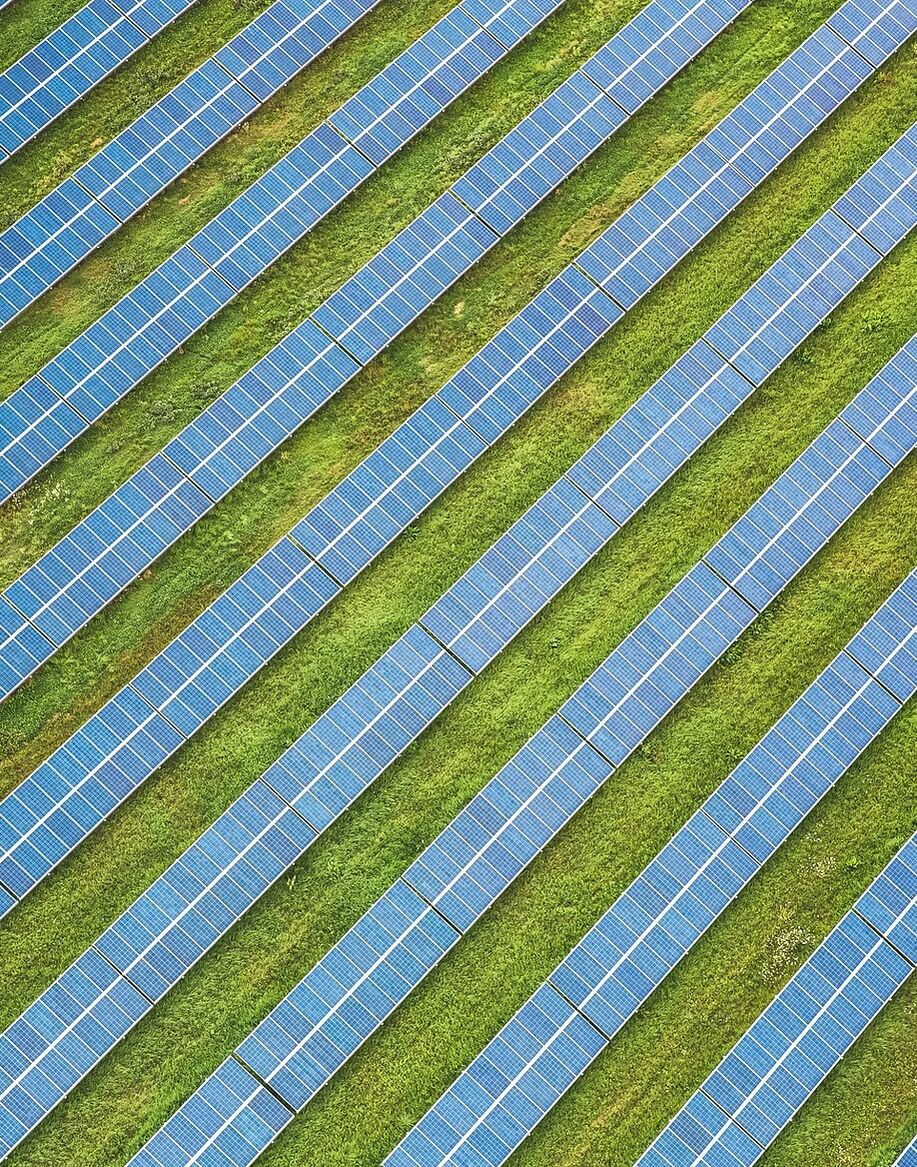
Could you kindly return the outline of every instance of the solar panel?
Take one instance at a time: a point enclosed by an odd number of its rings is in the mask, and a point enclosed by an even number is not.
[[[895,944],[895,937],[915,938],[917,922],[917,838],[912,838],[743,1036],[691,1100],[638,1161],[641,1167],[727,1162],[754,1164],[915,969]]]
[[[915,1139],[895,1162],[894,1167],[917,1167],[917,1139]]]
[[[292,1119],[293,1113],[234,1058],[228,1058],[206,1081],[187,1106],[182,1108],[131,1161],[133,1167],[177,1167],[194,1162],[213,1163],[223,1167],[249,1167],[261,1152]]]
[[[241,586],[242,608],[252,615],[241,618],[234,599],[226,602],[228,619],[209,610],[144,672],[142,692],[179,730],[173,749],[248,680],[274,652],[308,622],[334,592],[335,583],[346,583],[418,513],[418,499],[435,497],[463,463],[469,463],[484,446],[474,430],[461,422],[436,396],[296,527],[279,558],[301,564],[272,584],[274,550],[250,571],[258,587]],[[628,718],[645,715],[647,701],[665,707],[653,685],[632,696],[628,711],[614,730],[630,737],[640,728]],[[696,669],[729,622],[722,612],[704,632],[709,644],[686,640],[688,663]],[[562,360],[589,343],[590,330],[582,328],[571,336],[559,328],[552,351]],[[43,870],[50,870],[63,853],[58,839],[53,842],[57,858],[29,856],[31,887]],[[681,645],[671,660],[683,685],[691,679]],[[566,324],[560,294],[573,299],[571,285],[563,284],[552,311]],[[143,780],[162,759],[158,757],[137,767],[134,782]],[[304,602],[290,602],[289,589],[304,589]],[[76,782],[87,780],[92,768],[77,767]],[[527,319],[529,325],[545,322],[545,314]],[[669,663],[659,677],[670,685]],[[591,293],[611,305],[605,294],[594,288]],[[67,831],[76,846],[75,830],[67,820]],[[726,607],[737,602],[731,595],[721,601]],[[525,354],[526,335],[518,339]],[[510,325],[501,336],[513,334]],[[211,608],[218,609],[226,595]]]
[[[917,429],[917,406],[911,392],[917,381],[917,346],[909,341],[870,383],[867,392],[861,393],[841,415],[844,422],[893,466],[897,466],[913,446]]]
[[[701,560],[638,627],[561,708],[561,716],[613,763],[618,764],[632,751],[753,621],[756,611]]]
[[[438,1102],[436,1106],[385,1160],[386,1167],[420,1167],[447,1162],[459,1164],[499,1163],[545,1115],[602,1050],[606,1041],[553,987],[544,984],[537,991]]]
[[[714,570],[757,609],[762,610],[826,542],[889,473],[890,466],[837,418],[705,557]]]
[[[107,0],[90,0],[87,4],[0,74],[0,158],[11,155],[128,59],[192,4],[194,0],[128,0],[117,5]]]
[[[854,188],[838,202],[836,209],[838,214],[883,254],[888,254],[907,232],[909,222],[913,222],[917,200],[917,192],[910,183],[901,184],[899,176],[913,172],[917,153],[917,132],[912,128],[870,169],[868,181]]]
[[[485,786],[406,871],[402,878],[461,933],[469,929],[613,772],[612,767],[559,717],[552,717]]]
[[[216,142],[239,125],[288,79],[297,73],[372,8],[379,0],[278,0],[190,74],[0,236],[0,327],[4,326],[205,153]],[[161,0],[143,0],[152,9]]]
[[[319,831],[331,824],[472,679],[470,674],[419,627],[411,627],[266,771],[264,780]]]
[[[0,1035],[0,1149],[7,1153],[66,1095],[85,1071],[86,1066],[97,1062],[151,1007],[150,1002],[128,984],[98,952],[90,948],[42,996]]]
[[[559,480],[438,600],[419,622],[475,672],[481,672],[523,627],[536,615],[618,530],[618,525],[565,478]]]
[[[481,1155],[494,1167],[510,1157],[554,1103],[664,979],[801,820],[903,706],[851,657],[849,645],[826,669],[633,882],[526,1003],[385,1160],[385,1167],[438,1167],[479,1162]],[[700,1092],[672,1123],[672,1157],[646,1160],[653,1164],[753,1162],[762,1149],[705,1094]],[[573,1024],[593,1039],[577,1073],[561,1074],[555,1059],[557,1035]],[[893,864],[869,910],[880,925],[901,909],[905,872]],[[909,625],[900,620],[883,646],[889,659],[906,643],[917,644],[917,607]],[[917,597],[917,572],[913,572],[865,627],[887,621],[887,612],[900,610],[902,596]],[[527,1022],[542,1000],[562,1002],[555,1026],[533,1027]],[[546,1074],[556,1093],[539,1081],[545,1105],[534,1105],[539,1096],[520,1084],[549,1063],[557,1077]],[[439,892],[438,869],[419,862],[427,896]],[[694,1158],[713,1138],[718,1149],[713,1158]],[[434,844],[429,850],[435,862],[441,860]],[[443,865],[442,880],[452,869]]]

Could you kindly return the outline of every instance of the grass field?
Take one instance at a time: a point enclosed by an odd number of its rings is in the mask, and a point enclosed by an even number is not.
[[[14,1167],[113,1167],[122,1164],[917,328],[917,238],[905,243],[10,1159]],[[0,926],[0,1028],[11,1021],[915,119],[917,57],[909,44],[362,577]],[[917,461],[912,456],[262,1159],[266,1167],[369,1167],[385,1155],[659,848],[917,562]],[[0,708],[0,793],[8,791],[435,389],[552,276],[836,8],[834,0],[761,0],[419,322]],[[839,784],[514,1158],[513,1167],[623,1166],[632,1162],[917,825],[917,707],[913,703]],[[0,512],[0,587],[12,580],[386,241],[642,6],[641,0],[573,0]],[[17,386],[451,5],[450,0],[390,0],[0,336],[0,395]],[[887,1167],[917,1128],[917,985],[901,993],[762,1161],[767,1167]],[[0,225],[10,221],[260,9],[204,0],[0,171]],[[22,0],[0,16],[3,64],[78,6]]]

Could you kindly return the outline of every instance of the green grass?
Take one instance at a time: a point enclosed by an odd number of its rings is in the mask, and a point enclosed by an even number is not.
[[[10,1160],[17,1167],[121,1164],[315,961],[917,327],[917,240],[889,259]],[[907,127],[917,106],[917,75],[909,48],[855,98],[0,928],[0,1025],[6,1025]],[[917,547],[917,462],[912,457],[264,1157],[265,1166],[367,1167],[380,1159],[911,568]],[[834,8],[833,3],[763,0],[365,373],[0,709],[0,790],[8,790],[419,403]],[[802,827],[517,1155],[514,1167],[631,1162],[915,827],[917,711],[912,705]],[[9,582],[388,238],[639,7],[639,3],[571,3],[0,514],[0,583]],[[449,4],[388,4],[0,339],[0,371],[9,389],[29,374]],[[917,1112],[917,1005],[914,989],[905,990],[765,1159],[766,1163],[885,1167],[913,1131]]]

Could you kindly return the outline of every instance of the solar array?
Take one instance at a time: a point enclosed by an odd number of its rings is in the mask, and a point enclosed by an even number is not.
[[[894,1167],[917,1167],[917,1139],[915,1139],[903,1153],[899,1159],[895,1162]]]
[[[90,0],[87,4],[0,74],[0,164],[29,141],[190,7],[194,0],[104,0]]]
[[[351,98],[0,406],[0,464],[5,498],[127,393],[341,202],[564,1],[560,0],[463,0]]]
[[[152,1004],[160,999],[343,810],[422,732],[518,630],[619,527],[592,501],[585,515],[582,494],[564,477],[464,576],[258,780],[215,823],[94,945]],[[613,769],[609,763],[583,744],[563,721],[556,719],[495,781],[500,790],[529,789],[525,812],[537,815],[524,832],[531,845],[527,862]],[[843,414],[845,420],[896,465],[917,440],[917,341],[900,353]],[[540,589],[540,604],[521,609],[526,617],[519,620],[519,597]],[[436,909],[460,927],[449,893]],[[49,1110],[72,1084],[65,1077],[50,1094]],[[797,243],[772,271],[793,267]],[[92,995],[81,1002],[89,1016],[102,1002]],[[509,815],[513,833],[521,829],[517,806]],[[97,1056],[101,1057],[123,1034],[116,1030]],[[456,635],[458,613],[463,611],[467,635]],[[503,805],[491,790],[482,796],[487,804]],[[545,781],[525,787],[540,767]],[[45,1053],[53,1061],[58,1051],[55,1039]],[[504,860],[499,866],[509,880],[514,874]],[[830,509],[838,517],[832,484]],[[811,254],[803,238],[801,254]]]
[[[909,840],[851,910],[810,957],[641,1158],[637,1167],[687,1167],[723,1162],[748,1167],[755,1163],[871,1022],[908,979],[917,965],[917,834]]]
[[[351,1055],[372,1034],[629,754],[755,619],[759,613],[701,562],[499,773],[309,974],[287,996],[132,1161],[132,1167],[177,1167],[206,1161],[203,1148],[213,1146],[241,1167],[254,1161],[263,1144],[244,1139],[255,1107],[267,1091],[287,1104],[290,1122]],[[813,698],[809,707],[793,706],[797,719],[810,709],[830,716],[831,726],[847,712],[849,740],[841,772],[903,705],[858,664],[844,673],[847,687],[827,710]],[[779,546],[795,538],[812,513],[833,514],[835,530],[845,520],[835,502],[859,474],[850,460],[842,483],[836,475],[828,491],[811,472],[819,442],[759,500],[759,507],[793,495],[798,510],[785,508]],[[887,670],[902,672],[911,692],[917,688],[917,572],[877,616],[879,635],[863,630],[870,646],[879,644],[888,652]],[[307,734],[283,772],[292,806],[311,818],[317,805],[327,805],[327,789],[348,773],[342,766],[315,772],[315,740]],[[591,1053],[573,1074],[574,1078],[605,1042],[581,1013],[561,1039],[549,1030],[551,1042],[575,1058]],[[218,1086],[232,1064],[247,1071],[250,1091],[242,1101]],[[478,1139],[454,1163],[500,1162],[492,1147]],[[727,855],[734,865],[733,882],[750,878],[757,864],[736,846]],[[538,994],[557,998],[548,1014],[561,1023],[560,1006],[576,1013],[550,985]],[[711,854],[728,841],[724,831],[702,833]],[[768,540],[760,539],[750,558],[772,562]],[[604,747],[611,736],[627,746],[612,758]],[[800,818],[830,784],[827,776]],[[582,708],[588,708],[592,724],[583,726]],[[592,1049],[580,1037],[591,1032]],[[494,1083],[489,1067],[480,1076]],[[277,1133],[265,1131],[265,1143]]]
[[[475,427],[460,422],[443,398],[449,391],[461,392],[468,370],[494,368],[479,355],[305,518],[292,533],[269,551],[0,805],[4,826],[0,884],[21,898],[118,804],[316,614],[333,595],[424,508],[486,446],[478,413],[488,406],[486,394],[467,411]],[[521,343],[532,350],[520,359],[515,384],[548,385],[548,375],[559,377],[602,331],[593,322],[612,323],[622,311],[576,267],[568,269],[585,295],[568,313],[556,280],[549,287],[554,303],[541,294],[482,351],[486,357]],[[493,371],[495,406],[528,405]],[[554,331],[536,346],[530,346],[532,326]],[[896,216],[883,205],[876,217],[888,231]],[[489,409],[490,441],[497,437],[499,416]],[[518,415],[506,409],[502,419],[507,427]],[[856,196],[866,220],[868,198]],[[605,317],[593,311],[593,303],[603,306]],[[365,510],[353,512],[363,496]]]
[[[7,324],[218,142],[240,124],[374,6],[379,0],[277,0],[267,9],[0,235],[0,328]]]
[[[917,690],[917,576],[914,572],[683,826],[384,1162],[387,1167],[429,1167],[503,1163],[515,1150],[816,805]],[[700,1162],[735,1166],[728,1140],[719,1156],[692,1158],[698,1147],[690,1138],[668,1157],[646,1161],[681,1166]],[[637,661],[659,629],[647,622],[631,639]],[[626,741],[634,731],[629,726],[615,736]]]
[[[2,594],[21,618],[17,626],[8,612],[9,627],[0,647],[0,697],[8,694],[185,531],[357,373],[616,130],[646,100],[735,17],[736,7],[713,0],[655,0],[497,145],[298,327]],[[18,653],[17,669],[5,642],[18,634],[26,634],[40,651]],[[592,71],[601,72],[607,91],[589,79]],[[609,92],[627,102],[627,112]],[[36,640],[30,625],[48,641]]]

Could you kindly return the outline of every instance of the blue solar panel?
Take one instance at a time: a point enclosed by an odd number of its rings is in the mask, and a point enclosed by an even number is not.
[[[461,935],[404,883],[398,880],[239,1046],[237,1055],[295,1110],[301,1109],[458,940]]]
[[[497,242],[498,237],[448,191],[426,209],[313,313],[313,319],[362,363],[366,365]]]
[[[549,977],[549,982],[579,1009],[606,1037],[611,1038],[636,1011],[758,870],[758,864],[701,811],[694,815]]]
[[[917,1139],[915,1139],[903,1153],[892,1167],[917,1167]]]
[[[543,985],[494,1039],[385,1161],[386,1167],[433,1167],[437,1164],[473,1165],[501,1163],[606,1046],[604,1038],[566,1001],[549,985]]]
[[[266,772],[263,779],[319,831],[325,829],[419,735],[469,682],[473,676],[422,630],[415,625],[370,667]]]
[[[308,63],[379,0],[276,0],[272,6],[200,66],[0,236],[0,327],[9,321],[206,152],[217,141],[247,118],[265,100],[254,92],[267,95]],[[151,13],[159,0],[150,0]],[[173,7],[183,0],[169,0]]]
[[[485,443],[435,396],[405,422],[295,526],[290,536],[320,562],[343,585],[349,582],[396,537],[485,449]]]
[[[293,1112],[287,1107],[234,1058],[230,1057],[212,1073],[195,1093],[130,1162],[130,1167],[188,1167],[192,1164],[211,1164],[215,1167],[249,1167],[293,1118]]]
[[[122,222],[127,220],[222,137],[257,109],[259,103],[247,89],[231,78],[211,57],[74,173],[74,180],[85,188]]]
[[[836,206],[837,212],[874,246],[884,254],[888,254],[913,226],[917,215],[917,182],[913,176],[917,165],[917,129],[912,128],[874,164],[860,182],[839,200]]]
[[[681,1167],[686,1164],[754,1163],[915,969],[894,946],[896,936],[917,956],[917,843],[913,837],[755,1022],[699,1090],[641,1158],[637,1167]]]
[[[576,264],[597,281],[616,302],[629,309],[730,213],[764,176],[752,182],[746,180],[709,145],[710,134],[678,163],[576,259]]]
[[[760,385],[881,260],[881,255],[838,217],[834,210],[829,210],[805,234],[704,336],[707,341],[756,385]]]
[[[827,22],[842,37],[852,45],[876,67],[881,64],[898,49],[905,39],[917,30],[917,11],[912,0],[900,0],[889,3],[885,0],[848,0]]]
[[[845,652],[833,661],[704,804],[704,812],[762,864],[767,860],[901,707],[881,685]],[[911,628],[917,630],[917,618]]]
[[[52,459],[62,449],[87,428],[87,422],[65,403],[38,377],[34,377],[0,404],[0,501],[5,500]]]
[[[159,454],[5,591],[4,595],[55,644],[63,644],[93,614],[147,566],[151,558],[163,550],[208,508],[207,498],[165,457]]]
[[[262,102],[266,100],[291,79],[338,37],[374,7],[377,0],[325,0],[317,4],[311,0],[282,0],[273,4],[214,54],[214,58]]]
[[[613,535],[619,526],[566,479],[561,477],[433,606],[419,621],[471,669],[479,673]]]
[[[888,475],[892,468],[848,429],[838,418],[825,430],[705,556],[707,562],[757,609],[762,611]]]
[[[702,562],[696,565],[561,708],[561,715],[612,762],[619,764],[649,733],[752,622],[757,613]]]
[[[15,1146],[73,1087],[89,1065],[97,1062],[151,1007],[150,1003],[120,976],[101,955],[91,948],[0,1036],[0,1145]]]
[[[260,779],[247,790],[102,935],[94,946],[124,977],[154,1003],[160,1000],[204,953],[246,912],[253,902],[302,855],[316,837],[316,832]]]
[[[373,170],[369,162],[327,124],[323,124],[303,140],[191,239],[189,246],[237,291],[242,289],[306,233],[335,206],[360,185]]]
[[[0,148],[11,154],[36,135],[106,76],[117,68],[182,11],[190,6],[193,0],[176,0],[168,7],[157,0],[142,0],[117,7],[108,0],[90,0],[87,4],[0,74]]]
[[[855,905],[855,911],[886,937],[908,961],[917,965],[917,840],[913,836]]]
[[[33,208],[0,234],[0,325],[7,323],[49,287],[81,257],[118,228],[120,222],[74,179],[67,179]]]
[[[752,392],[754,387],[703,340],[696,342],[567,472],[566,477],[592,498],[619,524],[625,523],[671,477]]]
[[[168,444],[163,453],[212,500],[220,499],[358,371],[359,367],[342,348],[329,339],[308,320],[266,356]],[[284,365],[294,356],[297,371],[294,380],[286,379]]]
[[[0,803],[0,882],[21,898],[171,754],[184,740],[177,730],[128,686],[119,692]]]
[[[191,248],[185,245],[43,368],[39,376],[83,418],[93,423],[131,387],[156,367],[232,298],[234,292],[209,268]]]
[[[521,3],[511,3],[506,0],[464,0],[462,8],[490,32],[507,49],[515,47],[532,29],[559,6],[553,0],[525,0]]]
[[[829,935],[706,1081],[702,1091],[762,1146],[766,1148],[914,969],[855,914],[851,912]]]
[[[917,580],[912,574],[876,615],[851,642],[850,653],[902,702],[907,701],[917,690],[917,638],[912,634],[908,640],[906,634],[917,626]]]
[[[547,389],[563,376],[609,329],[624,312],[572,265],[555,278],[439,391],[436,397],[470,426],[489,445],[503,435]]]
[[[54,645],[3,597],[0,597],[0,692],[7,693],[16,688],[23,678],[29,675],[54,653]]]
[[[873,67],[825,24],[820,27],[707,136],[705,143],[731,161],[735,168],[756,184],[767,176],[871,74]]]
[[[673,61],[688,62],[709,39],[709,29],[732,19],[748,5],[749,0],[655,0],[582,67],[583,71],[628,112],[634,112],[658,87],[660,77],[669,73]],[[659,42],[660,30],[666,30],[666,40]]]
[[[466,932],[610,775],[613,768],[558,717],[553,717],[529,740],[407,870],[403,878],[461,932]]]
[[[897,466],[917,445],[917,337],[908,342],[841,414],[844,422],[893,466]]]
[[[582,72],[576,72],[452,186],[456,195],[498,234],[505,234],[558,185],[620,126],[629,116]],[[657,88],[666,80],[660,77]]]
[[[191,735],[338,592],[338,586],[290,539],[282,539],[240,577],[134,678],[130,685],[186,736]]]
[[[459,6],[444,16],[430,30],[329,117],[328,121],[345,139],[351,142],[377,166],[384,162],[500,58],[507,51]],[[549,7],[556,8],[561,0],[552,0]]]

